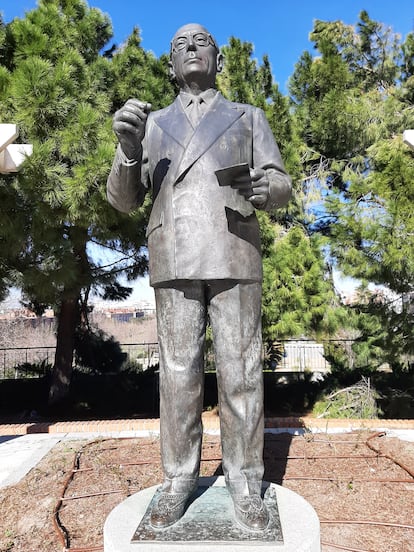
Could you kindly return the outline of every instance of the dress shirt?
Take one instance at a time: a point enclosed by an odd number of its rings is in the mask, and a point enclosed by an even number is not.
[[[179,96],[184,110],[194,128],[205,113],[208,110],[217,94],[217,90],[213,89],[209,89],[204,91],[198,95],[194,95],[183,91],[181,91]]]

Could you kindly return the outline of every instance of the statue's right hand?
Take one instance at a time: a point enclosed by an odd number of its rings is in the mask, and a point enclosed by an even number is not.
[[[136,99],[129,99],[122,108],[115,113],[113,120],[113,129],[118,139],[122,149],[127,158],[132,160],[138,158],[141,147],[141,143],[145,133],[145,129],[148,115],[151,109],[151,104],[140,101]]]

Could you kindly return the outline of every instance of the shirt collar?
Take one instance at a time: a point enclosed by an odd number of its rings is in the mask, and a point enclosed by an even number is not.
[[[201,98],[204,103],[205,103],[207,107],[210,106],[216,95],[218,93],[216,89],[211,88],[202,92],[197,96],[181,90],[179,96],[183,106],[186,109],[194,102],[196,98]]]

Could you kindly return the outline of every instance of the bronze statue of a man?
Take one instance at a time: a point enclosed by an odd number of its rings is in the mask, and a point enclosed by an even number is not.
[[[152,188],[153,205],[147,229],[150,281],[155,290],[160,357],[160,412],[162,465],[165,477],[160,497],[151,514],[151,524],[158,529],[174,524],[183,515],[187,501],[197,487],[202,439],[203,359],[207,315],[212,327],[217,375],[223,466],[227,487],[233,500],[236,519],[246,529],[260,531],[268,524],[269,516],[261,497],[263,470],[263,381],[261,357],[261,292],[262,270],[260,236],[255,209],[271,209],[286,205],[291,195],[291,183],[263,111],[253,106],[226,101],[215,88],[215,76],[222,69],[223,59],[212,35],[200,24],[188,24],[178,30],[171,43],[170,72],[180,86],[180,93],[172,105],[152,113],[149,105],[132,98],[115,114],[113,128],[120,142],[108,181],[108,200],[116,209],[127,213],[141,204],[147,191]]]

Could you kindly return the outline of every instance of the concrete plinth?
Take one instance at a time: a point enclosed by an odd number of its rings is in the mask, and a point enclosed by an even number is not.
[[[171,528],[163,530],[149,530],[146,521],[148,514],[148,508],[159,486],[146,489],[130,497],[117,506],[108,516],[104,528],[104,552],[222,552],[223,548],[228,552],[253,552],[271,550],[275,552],[320,552],[320,524],[315,511],[301,496],[283,487],[273,484],[268,485],[265,497],[271,516],[271,527],[262,535],[246,531],[240,528],[234,522],[234,529],[226,531],[220,530],[220,526],[229,522],[228,517],[232,515],[222,489],[225,485],[224,477],[217,478],[200,478],[200,488],[207,488],[208,492],[199,493],[181,520]],[[217,512],[212,511],[213,506],[211,499],[215,492],[217,499]],[[200,520],[196,523],[194,519],[198,515]]]

